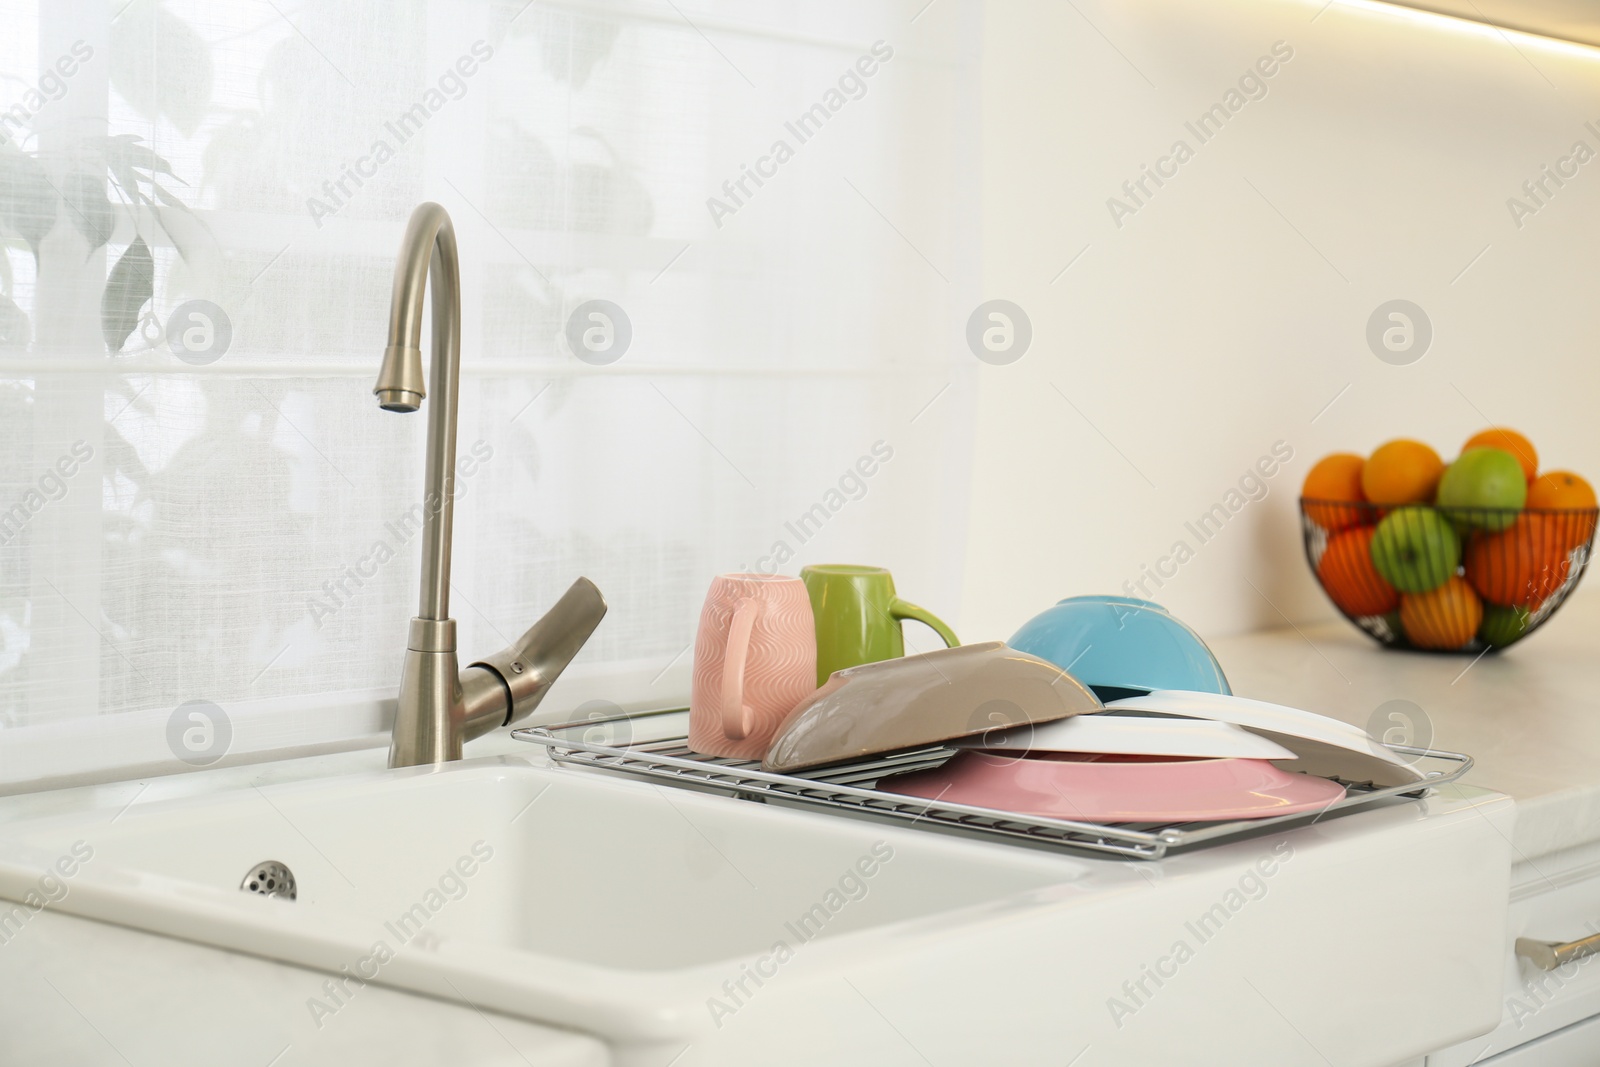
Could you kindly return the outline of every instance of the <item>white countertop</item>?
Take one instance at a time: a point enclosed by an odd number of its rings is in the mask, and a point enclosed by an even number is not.
[[[1236,693],[1325,713],[1382,734],[1385,728],[1373,718],[1387,701],[1404,699],[1420,707],[1433,732],[1432,747],[1469,754],[1477,761],[1466,781],[1514,796],[1519,807],[1513,844],[1521,862],[1600,839],[1600,593],[1591,591],[1573,597],[1535,633],[1503,652],[1472,657],[1385,650],[1344,620],[1314,626],[1290,627],[1210,641]]]

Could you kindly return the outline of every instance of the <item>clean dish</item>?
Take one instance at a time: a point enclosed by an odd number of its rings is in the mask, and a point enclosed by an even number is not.
[[[694,647],[688,744],[693,751],[712,756],[758,760],[794,705],[814,691],[817,653],[813,612],[805,585],[799,578],[752,573],[718,575],[712,581],[703,606]]]
[[[1424,773],[1353,725],[1312,712],[1238,696],[1180,691],[1158,691],[1117,700],[1107,705],[1110,710],[1217,720],[1242,727],[1292,750],[1295,759],[1275,761],[1286,769],[1336,777],[1353,782],[1370,781],[1381,787],[1410,784],[1425,779]]]
[[[961,645],[954,632],[931,612],[899,598],[890,571],[880,567],[835,564],[806,566],[799,575],[807,587],[816,621],[817,643],[817,686],[823,686],[837,670],[905,656],[902,620],[916,620],[933,629],[947,648]]]
[[[1100,700],[1081,682],[1047,661],[1015,651],[998,641],[866,664],[836,672],[823,687],[797,705],[780,726],[762,764],[764,770],[783,773],[906,748],[944,743],[960,737],[1031,723],[1043,723],[1102,708]]]
[[[959,753],[940,768],[890,778],[877,783],[881,791],[1038,817],[1084,822],[1169,823],[1264,818],[1312,811],[1327,807],[1344,796],[1344,788],[1323,778],[1283,771],[1267,761],[1246,759],[1150,759],[1092,756],[1040,758],[1002,756],[970,751]]]
[[[1064,599],[1024,624],[1007,643],[1012,647],[1053,662],[1088,684],[1105,700],[1153,690],[1185,689],[1224,694],[1232,693],[1219,663],[1200,637],[1160,605],[1145,600],[1115,596],[1081,596]]]
[[[1044,724],[994,731],[956,741],[954,746],[1015,755],[1063,752],[1183,757],[1278,759],[1295,759],[1296,753],[1264,737],[1228,723],[1210,719],[1122,715],[1104,712],[1083,715]]]

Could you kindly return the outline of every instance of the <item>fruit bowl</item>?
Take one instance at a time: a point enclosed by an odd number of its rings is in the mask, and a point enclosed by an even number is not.
[[[1508,646],[1526,637],[1554,613],[1578,584],[1589,560],[1600,509],[1476,508],[1420,504],[1386,505],[1302,497],[1300,501],[1305,552],[1315,577],[1337,609],[1380,644],[1393,648],[1472,654]]]

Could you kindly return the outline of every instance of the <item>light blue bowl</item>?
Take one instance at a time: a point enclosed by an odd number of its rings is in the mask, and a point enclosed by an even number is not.
[[[1014,649],[1046,659],[1072,674],[1106,700],[1168,688],[1230,695],[1232,691],[1215,656],[1196,633],[1158,604],[1135,598],[1093,595],[1067,598],[1025,623],[1007,643]]]

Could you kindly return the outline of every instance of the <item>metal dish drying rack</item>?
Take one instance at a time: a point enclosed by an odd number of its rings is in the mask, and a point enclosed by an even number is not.
[[[802,774],[779,774],[762,771],[759,762],[704,756],[686,746],[687,709],[664,710],[605,716],[511,732],[514,738],[543,746],[557,765],[591,768],[678,787],[723,793],[747,800],[769,801],[887,819],[927,829],[953,830],[990,839],[1153,861],[1175,850],[1222,843],[1276,827],[1309,822],[1395,797],[1422,799],[1439,786],[1457,781],[1472,768],[1473,758],[1459,753],[1397,745],[1385,745],[1397,754],[1440,762],[1446,769],[1428,772],[1424,782],[1379,788],[1372,784],[1331,778],[1347,789],[1344,797],[1315,812],[1223,822],[1199,822],[1102,824],[1038,817],[892,793],[875,788],[878,781],[892,775],[937,768],[961,750],[943,745],[927,746],[821,767]],[[668,729],[669,716],[680,716],[684,725]],[[635,740],[636,735],[657,734],[653,739]],[[591,739],[598,733],[606,743]]]

